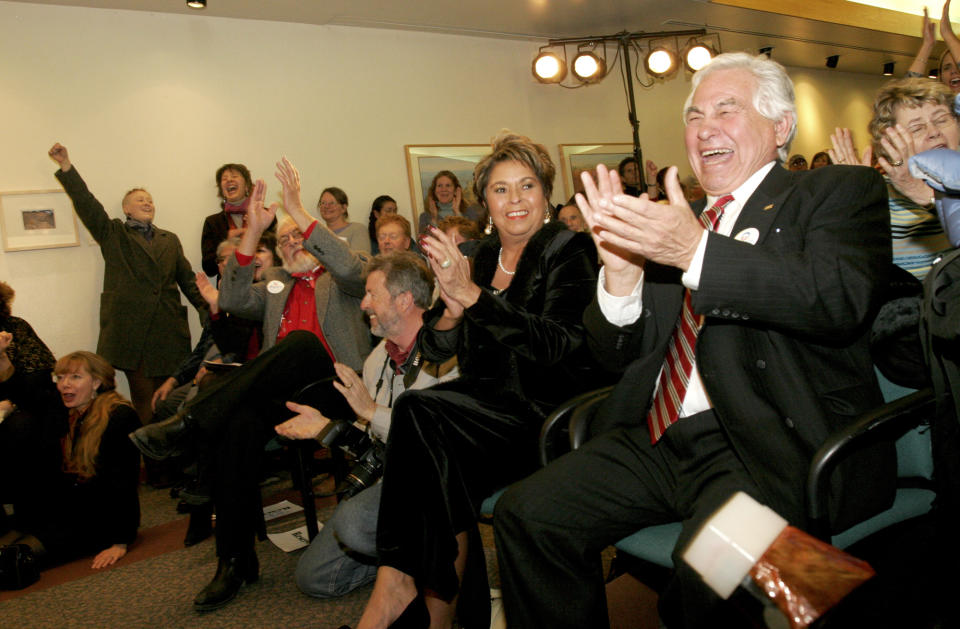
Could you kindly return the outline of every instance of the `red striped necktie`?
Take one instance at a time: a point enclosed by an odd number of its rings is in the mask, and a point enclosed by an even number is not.
[[[689,290],[685,289],[682,309],[671,338],[665,358],[653,404],[647,417],[652,443],[656,443],[670,425],[677,421],[695,359],[695,347],[699,331],[704,319],[702,315],[697,315],[693,312],[691,294]],[[718,199],[715,204],[700,215],[699,219],[705,229],[714,231],[727,204],[734,199],[731,194]]]

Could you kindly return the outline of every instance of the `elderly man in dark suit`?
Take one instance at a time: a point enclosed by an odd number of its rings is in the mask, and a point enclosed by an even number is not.
[[[91,193],[71,162],[66,148],[57,142],[47,153],[60,167],[56,176],[71,199],[78,216],[100,246],[105,265],[103,287],[100,304],[100,330],[97,352],[126,375],[134,405],[143,424],[150,420],[152,394],[190,352],[190,337],[186,308],[181,304],[180,290],[206,319],[207,305],[197,289],[193,272],[176,234],[153,226],[155,209],[151,195],[144,189],[133,189],[124,196],[122,206],[127,221],[109,218],[102,205]]]
[[[745,491],[801,528],[805,522],[802,488],[810,459],[828,434],[882,401],[867,348],[868,331],[891,264],[890,232],[882,180],[871,168],[835,166],[795,174],[776,166],[785,158],[797,124],[792,84],[781,66],[765,58],[741,54],[721,55],[696,75],[684,111],[688,160],[709,197],[690,212],[673,169],[668,175],[668,205],[622,195],[618,175],[598,166],[598,183],[584,176],[586,195],[577,198],[605,261],[596,299],[584,314],[591,344],[606,366],[622,371],[621,381],[599,411],[598,422],[610,430],[507,491],[496,507],[495,526],[508,623],[512,629],[532,627],[605,627],[608,621],[599,558],[601,549],[642,527],[680,520],[684,530],[674,552],[676,573],[659,602],[667,626],[724,626],[726,610],[678,555],[701,522],[736,491]],[[892,498],[893,452],[872,451],[834,477],[834,523],[839,526],[876,511]]]

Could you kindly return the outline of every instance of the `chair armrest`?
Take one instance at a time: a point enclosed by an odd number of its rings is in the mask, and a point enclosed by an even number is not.
[[[932,389],[926,388],[883,405],[860,416],[856,421],[831,435],[820,448],[811,461],[806,487],[807,511],[810,522],[810,532],[823,539],[829,539],[829,527],[828,486],[832,472],[849,453],[865,446],[886,441],[894,442],[908,430],[933,416],[936,404]]]
[[[541,428],[539,443],[540,465],[544,466],[556,458],[570,450],[580,446],[585,439],[585,435],[578,440],[576,446],[570,447],[573,442],[572,438],[564,439],[563,434],[572,427],[572,419],[577,413],[580,407],[586,405],[590,406],[608,396],[613,387],[609,386],[603,388],[586,392],[570,399],[558,406],[546,419]]]

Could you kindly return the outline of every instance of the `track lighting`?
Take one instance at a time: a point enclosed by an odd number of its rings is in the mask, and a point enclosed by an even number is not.
[[[883,73],[882,71],[883,76],[891,76],[894,74],[894,70],[895,62],[887,62],[883,64]]]
[[[560,56],[553,52],[541,50],[533,62],[533,73],[536,79],[542,83],[560,83],[566,76],[566,62]]]
[[[773,47],[767,46],[769,47],[762,47],[758,50],[758,54],[763,55],[765,55],[767,58],[771,58]]]
[[[583,83],[594,83],[599,81],[606,75],[606,64],[602,59],[592,52],[586,51],[578,52],[573,62],[572,71],[575,77]]]
[[[839,55],[831,55],[826,57],[826,61],[825,66],[832,69],[838,67]]]
[[[187,0],[186,3],[189,8],[196,9],[206,9],[206,0]]]
[[[697,42],[689,46],[684,55],[684,64],[688,71],[692,72],[696,72],[709,63],[717,53],[715,49],[703,43]]]
[[[657,78],[664,78],[669,76],[676,72],[678,65],[676,54],[665,47],[660,46],[650,51],[645,60],[645,67],[648,74]]]

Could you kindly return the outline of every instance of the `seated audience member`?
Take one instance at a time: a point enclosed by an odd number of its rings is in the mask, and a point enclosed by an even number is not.
[[[8,284],[0,281],[0,504],[13,504],[15,515],[19,516],[30,511],[34,502],[44,500],[36,486],[44,487],[48,477],[57,471],[60,461],[60,438],[66,433],[66,415],[51,377],[55,358],[27,321],[12,315],[11,306],[16,292]],[[5,511],[0,507],[0,535],[6,533],[12,525]]]
[[[932,261],[942,252],[952,248],[942,228],[935,210],[933,190],[923,181],[910,175],[908,160],[914,154],[936,148],[958,149],[960,142],[960,124],[953,110],[953,93],[941,83],[925,78],[908,78],[889,82],[878,94],[874,102],[874,116],[869,125],[873,146],[865,150],[861,158],[857,155],[849,129],[838,129],[831,137],[834,147],[830,152],[836,163],[869,165],[874,154],[886,176],[893,244],[893,262],[922,281],[930,269]]]
[[[480,240],[483,235],[477,223],[465,217],[453,216],[442,220],[438,228],[452,240],[459,248],[462,253],[469,257],[473,257]]]
[[[558,213],[558,220],[566,225],[570,229],[574,231],[587,232],[588,228],[579,209],[576,205],[567,205],[560,209]]]
[[[216,252],[220,243],[229,239],[239,239],[245,226],[245,216],[253,183],[250,172],[244,164],[227,163],[216,170],[215,181],[217,193],[221,200],[221,211],[208,216],[204,220],[201,238],[202,265],[205,275],[220,277]],[[267,230],[272,233],[276,228],[275,221]]]
[[[228,259],[219,293],[219,305],[221,310],[246,319],[262,321],[263,349],[268,349],[293,330],[304,329],[317,335],[328,349],[331,359],[359,369],[370,350],[370,338],[359,305],[364,294],[363,271],[369,259],[366,253],[353,250],[331,231],[307,214],[300,201],[299,174],[287,160],[279,165],[288,217],[279,222],[277,233],[278,248],[284,267],[266,269],[262,281],[254,283],[256,246],[264,228],[272,220],[276,207],[262,208],[257,212],[248,211],[248,227],[234,256]]]
[[[369,316],[372,333],[384,338],[365,361],[362,379],[350,369],[338,364],[337,373],[343,383],[339,389],[380,448],[387,439],[393,402],[407,389],[422,389],[458,377],[455,360],[437,365],[423,359],[417,340],[422,324],[422,314],[432,305],[433,278],[422,259],[409,251],[377,255],[370,267],[366,282],[367,290],[362,306]],[[325,598],[343,595],[373,580],[376,574],[376,533],[381,484],[377,482],[340,504],[299,560],[295,580],[302,592],[315,597]],[[319,435],[329,422],[320,409],[289,404],[299,415],[277,426],[276,432],[291,439],[311,439]]]
[[[405,217],[395,214],[385,214],[378,219],[376,227],[379,250],[383,253],[388,253],[411,250],[412,238],[410,223]]]
[[[368,220],[368,234],[372,248],[371,253],[374,254],[380,253],[377,240],[376,227],[377,220],[384,214],[397,214],[397,205],[395,200],[388,195],[381,195],[374,199]]]
[[[357,370],[369,352],[369,333],[357,336],[352,324],[363,320],[357,295],[365,295],[363,273],[369,262],[306,213],[301,201],[299,172],[285,159],[277,165],[286,210],[290,216],[278,225],[278,238],[285,269],[267,269],[263,281],[252,285],[252,254],[261,230],[272,221],[278,205],[264,207],[266,188],[262,180],[256,182],[248,211],[247,228],[236,253],[227,263],[219,300],[220,306],[239,316],[251,317],[264,312],[264,354],[210,383],[176,414],[165,421],[143,427],[130,435],[135,445],[149,458],[161,460],[183,452],[186,445],[200,444],[204,452],[202,459],[209,474],[212,499],[217,515],[216,539],[219,562],[215,577],[194,599],[194,608],[203,611],[219,608],[234,599],[241,585],[258,579],[259,566],[253,544],[259,518],[259,479],[263,448],[280,416],[283,400],[307,384],[334,375],[335,361]],[[304,244],[329,265],[318,275],[318,259],[302,248]],[[321,302],[327,304],[324,312],[316,312]],[[227,297],[231,290],[236,293],[232,301]],[[229,302],[243,307],[230,309]]]
[[[458,245],[462,244],[469,241],[479,240],[482,236],[480,230],[474,221],[463,217],[452,216],[442,220],[438,227],[439,229]]]
[[[360,223],[348,222],[348,197],[342,189],[335,187],[328,187],[323,190],[317,204],[317,208],[328,229],[348,244],[350,249],[370,253],[371,247],[369,236]]]
[[[34,485],[34,489],[43,493],[34,503],[35,510],[17,515],[17,528],[0,536],[0,544],[25,544],[46,561],[59,562],[96,552],[91,566],[96,569],[113,565],[126,554],[128,545],[135,540],[140,518],[138,490],[141,457],[125,435],[141,425],[131,404],[115,391],[114,369],[101,357],[86,351],[77,351],[58,359],[54,371],[62,402],[69,414],[68,426],[63,439],[61,456],[53,469],[44,474],[44,486]]]
[[[699,181],[695,175],[690,175],[683,179],[682,185],[685,194],[686,200],[690,203],[703,199],[706,195]]]
[[[795,171],[799,171],[808,170],[808,164],[805,157],[800,154],[795,154],[790,157],[787,163],[788,170]]]
[[[640,169],[637,161],[635,157],[629,156],[620,161],[617,169],[623,183],[624,193],[637,197],[645,191],[645,185],[641,183]]]
[[[946,0],[943,6],[939,29],[944,42],[947,48],[940,59],[938,77],[940,82],[947,86],[954,94],[960,93],[960,71],[957,66],[956,59],[960,59],[960,38],[953,32],[950,17],[950,0]],[[929,76],[927,65],[928,59],[936,43],[936,26],[930,19],[925,6],[921,32],[922,43],[906,74],[909,78],[925,78]]]
[[[819,168],[824,166],[831,165],[833,163],[829,155],[826,151],[820,151],[814,155],[811,161],[810,166],[811,170]]]
[[[463,189],[456,175],[450,171],[444,170],[437,173],[433,178],[424,201],[424,210],[420,215],[418,223],[418,235],[425,233],[429,226],[438,226],[441,220],[449,216],[464,216],[467,206],[463,198]]]
[[[572,232],[556,222],[546,222],[555,170],[546,149],[524,137],[504,132],[493,141],[492,152],[477,164],[473,183],[477,198],[488,208],[496,231],[481,241],[471,265],[448,235],[434,228],[421,241],[440,288],[442,302],[425,315],[420,341],[424,359],[440,362],[457,355],[461,378],[423,390],[407,391],[394,404],[387,448],[377,534],[378,576],[359,627],[386,626],[401,617],[429,622],[450,627],[456,599],[459,622],[465,627],[489,627],[489,591],[476,520],[481,501],[495,490],[527,474],[537,466],[536,442],[543,419],[563,399],[593,384],[589,382],[594,364],[585,353],[581,316],[593,293],[597,270],[595,248],[588,235]]]
[[[99,317],[101,323],[97,353],[126,375],[133,403],[143,424],[149,423],[151,413],[151,401],[154,392],[190,352],[190,335],[186,310],[181,303],[181,291],[199,312],[202,320],[206,320],[206,304],[196,287],[192,270],[176,234],[154,227],[155,208],[151,194],[137,187],[123,196],[122,207],[127,220],[110,219],[103,206],[92,194],[72,164],[66,148],[57,142],[47,154],[61,166],[55,174],[69,196],[80,219],[99,245],[104,262],[104,274]]]
[[[667,175],[668,206],[621,194],[619,177],[598,166],[598,184],[584,180],[586,195],[577,198],[604,261],[594,301],[584,313],[588,342],[603,365],[622,372],[621,380],[597,412],[596,424],[607,431],[508,489],[496,505],[494,525],[507,622],[511,629],[607,627],[608,619],[599,553],[626,535],[649,526],[678,521],[684,524],[674,555],[675,572],[659,599],[662,622],[669,627],[744,626],[725,617],[730,611],[678,555],[703,520],[737,490],[772,507],[796,527],[805,527],[804,490],[809,462],[828,435],[882,401],[868,350],[869,327],[883,294],[890,265],[890,239],[883,181],[873,169],[847,166],[819,169],[800,177],[778,166],[786,157],[797,126],[792,83],[781,65],[763,56],[721,54],[695,75],[684,109],[686,147],[690,165],[709,196],[693,213],[681,194],[675,167]],[[895,465],[892,451],[867,451],[836,471],[834,524],[841,528],[882,509],[892,497]]]

